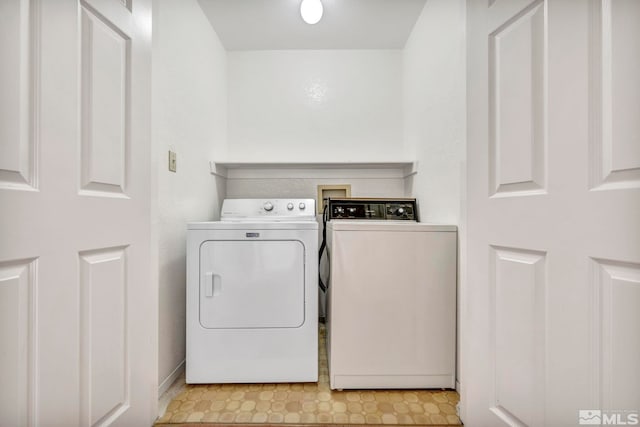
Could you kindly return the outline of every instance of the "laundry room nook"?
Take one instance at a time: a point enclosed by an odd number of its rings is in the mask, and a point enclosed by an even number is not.
[[[0,395],[0,427],[127,427],[374,426],[567,427],[581,425],[636,425],[640,424],[640,79],[640,0],[0,0]]]
[[[323,2],[324,16],[315,26],[303,22],[297,2],[268,3],[216,1],[173,2],[160,0],[154,3],[154,112],[159,183],[160,243],[160,389],[167,392],[162,401],[158,425],[181,423],[395,424],[458,425],[456,381],[456,285],[461,181],[464,177],[464,2],[407,1],[397,2]],[[196,250],[210,244],[221,233],[237,233],[238,244],[247,236],[262,233],[250,246],[269,235],[297,232],[235,223],[236,231],[229,230],[225,212],[242,212],[242,207],[229,208],[229,203],[254,203],[245,216],[261,211],[256,221],[268,221],[268,216],[305,214],[318,226],[310,245],[300,240],[318,263],[317,250],[323,242],[324,198],[417,199],[418,205],[409,220],[450,225],[451,247],[441,250],[450,256],[446,303],[410,308],[410,299],[423,298],[434,290],[414,291],[416,278],[397,273],[396,282],[409,284],[406,291],[383,292],[393,268],[380,267],[386,281],[370,293],[391,303],[381,306],[373,297],[359,304],[339,295],[333,307],[339,309],[341,299],[354,309],[337,311],[332,323],[325,291],[318,291],[317,266],[312,290],[306,288],[306,302],[317,306],[311,344],[300,330],[274,327],[287,319],[285,279],[277,280],[273,294],[259,296],[262,306],[244,299],[232,304],[221,299],[234,283],[231,254],[240,249],[219,249],[219,265],[197,273],[191,263],[204,262],[202,249],[187,262],[187,270],[174,268],[184,257],[184,239]],[[206,325],[204,304],[225,304],[226,320],[238,317],[242,328],[254,318],[257,333]],[[314,351],[316,378],[297,376],[297,340]],[[341,372],[338,382],[357,374],[371,383],[333,384],[328,371]],[[184,221],[213,221],[225,230],[195,231],[203,225],[190,224],[187,238]],[[188,299],[184,305],[185,279],[192,275],[211,285],[210,292],[186,283]],[[169,172],[164,161],[169,150],[177,153],[177,173]],[[320,264],[320,281],[329,281],[326,251]],[[349,318],[369,326],[348,333]],[[244,270],[254,269],[249,258],[235,262]],[[293,323],[308,326],[310,312],[303,323],[291,312]],[[327,338],[329,343],[336,361],[329,367]],[[448,380],[425,380],[436,371]],[[361,369],[350,368],[351,360],[360,360]],[[354,353],[349,343],[366,351],[361,355]],[[387,346],[399,346],[394,360]],[[184,346],[186,329],[186,352],[175,352],[178,345]],[[429,354],[437,354],[445,349],[436,363]],[[363,341],[356,334],[374,334]],[[425,255],[407,252],[408,259]],[[300,199],[305,199],[305,210],[299,209]],[[377,209],[377,205],[366,203],[365,209]],[[404,245],[403,238],[388,245]],[[262,269],[263,285],[269,273]],[[355,264],[347,254],[345,262]]]

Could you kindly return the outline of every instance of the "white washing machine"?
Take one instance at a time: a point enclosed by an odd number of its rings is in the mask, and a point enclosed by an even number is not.
[[[331,389],[410,388],[455,388],[456,338],[456,294],[457,226],[417,223],[415,212],[415,200],[367,200],[347,199],[335,200],[329,209],[330,220],[327,224],[327,245],[330,262],[330,277],[327,296],[327,341],[330,385]]]
[[[227,199],[222,204],[221,221],[189,223],[187,242],[187,278],[186,383],[238,383],[315,382],[318,378],[317,264],[318,224],[315,218],[315,201],[311,199]]]

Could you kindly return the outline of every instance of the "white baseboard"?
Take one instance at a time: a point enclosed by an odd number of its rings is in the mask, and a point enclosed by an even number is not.
[[[184,379],[185,361],[183,360],[165,380],[160,385],[158,389],[158,417],[162,417],[164,414],[168,406],[174,397],[181,393],[185,386]]]
[[[163,380],[158,389],[158,396],[161,397],[171,386],[180,375],[184,372],[185,368],[185,360],[183,360],[172,372],[168,377]]]

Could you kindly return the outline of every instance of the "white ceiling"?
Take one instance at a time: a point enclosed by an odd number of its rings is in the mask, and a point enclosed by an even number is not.
[[[424,5],[426,0],[322,0],[324,11],[323,19],[315,25],[306,24],[300,17],[299,8],[301,0],[199,0],[201,7],[227,50],[269,50],[292,49],[402,49]]]

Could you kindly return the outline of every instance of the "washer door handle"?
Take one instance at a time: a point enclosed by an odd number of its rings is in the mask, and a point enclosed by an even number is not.
[[[221,280],[221,276],[212,272],[206,272],[205,295],[207,297],[214,297],[220,295],[222,286]]]

